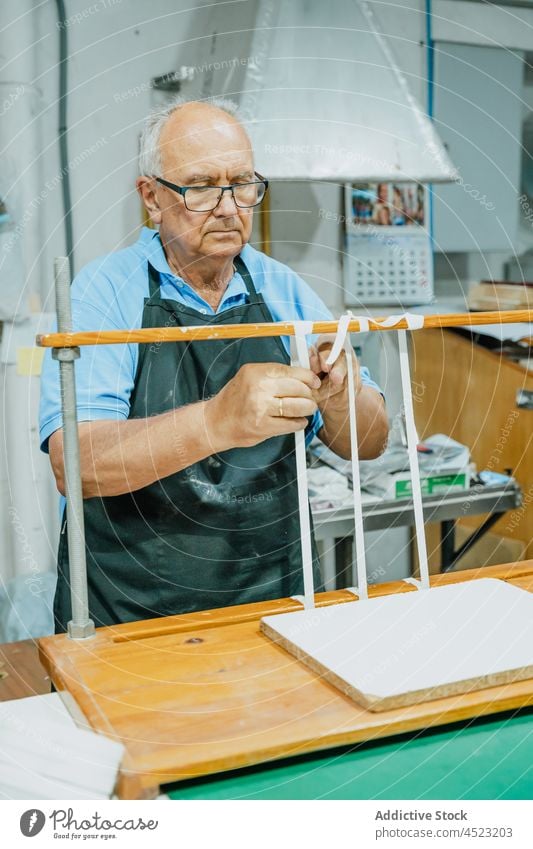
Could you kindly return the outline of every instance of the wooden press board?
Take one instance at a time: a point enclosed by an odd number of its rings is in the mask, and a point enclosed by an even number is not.
[[[160,785],[334,747],[353,744],[526,706],[533,706],[533,679],[525,680],[376,713],[363,708],[260,632],[260,618],[303,609],[299,602],[287,599],[97,629],[95,638],[74,642],[64,634],[40,639],[40,656],[58,690],[68,690],[92,727],[126,746],[117,792],[123,799],[156,796]],[[518,564],[432,576],[432,586],[445,586],[481,577],[502,578],[512,585],[533,592],[533,560]],[[361,603],[345,590],[316,595],[319,609],[338,604],[354,609]],[[369,588],[373,599],[393,593],[416,593],[414,586],[398,581]]]
[[[263,632],[364,707],[374,711],[380,711],[523,679],[533,678],[533,594],[493,578],[483,578],[475,581],[362,601],[358,604],[309,609],[261,619],[261,627]]]

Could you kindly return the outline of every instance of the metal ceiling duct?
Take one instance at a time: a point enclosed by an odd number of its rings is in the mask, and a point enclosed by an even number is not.
[[[416,180],[422,182],[442,182],[456,179],[457,174],[430,120],[412,96],[385,40],[378,30],[372,12],[364,0],[324,3],[313,0],[258,0],[248,59],[239,84],[241,110],[254,145],[258,170],[276,180],[376,181]],[[236,97],[235,90],[228,79],[217,90]]]

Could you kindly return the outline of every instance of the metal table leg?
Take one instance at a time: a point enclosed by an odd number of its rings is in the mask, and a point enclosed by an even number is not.
[[[494,512],[465,540],[465,542],[455,551],[455,522],[451,520],[441,522],[441,572],[449,572],[459,561],[473,546],[479,539],[483,537],[498,520],[503,513]]]
[[[455,555],[455,519],[450,519],[441,521],[441,572],[449,571],[453,566]]]

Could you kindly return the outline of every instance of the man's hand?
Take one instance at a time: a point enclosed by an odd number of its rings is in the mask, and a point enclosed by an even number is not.
[[[236,447],[251,447],[271,437],[303,430],[308,425],[307,418],[317,411],[316,393],[320,390],[321,380],[312,370],[273,363],[259,364],[253,363],[242,366],[236,375],[221,389],[219,393],[207,402],[205,411],[207,431],[212,435],[213,453]]]
[[[117,495],[138,490],[179,471],[215,453],[232,448],[253,446],[270,437],[302,430],[307,426],[307,417],[316,413],[317,404],[312,394],[320,388],[320,380],[311,370],[270,363],[266,364],[246,364],[213,398],[170,410],[161,414],[142,419],[92,421],[79,423],[80,457],[83,494],[85,498]],[[49,452],[59,491],[65,494],[62,433],[60,428],[49,439]]]
[[[321,379],[320,389],[314,394],[321,412],[346,412],[348,404],[348,385],[347,381],[348,369],[345,349],[342,351],[334,364],[328,365],[327,360],[335,339],[335,335],[322,335],[317,340],[316,344],[309,349],[311,370]],[[358,361],[353,351],[351,352],[355,385],[357,394],[361,388],[361,381]]]
[[[344,349],[331,367],[326,361],[332,348],[335,336],[324,335],[319,337],[314,347],[310,349],[310,365],[313,372],[322,379],[320,389],[314,394],[323,417],[324,424],[318,434],[319,438],[339,456],[349,459],[351,455],[351,444],[349,414],[348,375],[347,355]],[[384,403],[381,394],[373,388],[362,384],[359,366],[355,353],[351,351],[354,379],[357,401],[357,435],[360,459],[372,459],[379,455],[385,448],[388,432],[388,421]]]

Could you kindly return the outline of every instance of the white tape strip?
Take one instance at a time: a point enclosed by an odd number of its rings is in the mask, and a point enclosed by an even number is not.
[[[305,431],[301,430],[295,434],[295,446],[300,525],[302,557],[304,592],[303,602],[305,609],[314,608],[314,590],[313,563],[308,493],[308,487],[306,457]],[[294,322],[295,335],[290,337],[291,343],[291,365],[299,365],[304,368],[309,368],[309,354],[307,344],[306,335],[312,332],[312,322]]]
[[[406,330],[399,330],[398,335],[401,379],[406,431],[409,462],[411,477],[413,505],[414,510],[416,538],[420,571],[420,586],[424,589],[429,589],[429,573],[426,542],[424,527],[423,509],[417,448],[418,441],[414,417],[407,337]]]
[[[422,588],[421,587],[421,582],[414,578],[410,577],[408,578],[402,579],[402,582],[410,584],[414,586],[418,589]]]
[[[330,353],[326,361],[327,365],[333,365],[339,356],[344,346],[348,330],[349,323],[353,320],[351,312],[349,312],[339,318],[337,333]]]
[[[352,486],[355,532],[355,553],[358,593],[360,600],[366,600],[368,596],[366,565],[361,492],[358,448],[357,433],[356,396],[354,383],[353,350],[349,336],[345,339],[344,346],[346,354],[347,369],[350,438],[351,450]]]
[[[313,333],[314,322],[310,321],[305,321],[300,321],[292,322],[295,332],[295,336],[290,338],[295,338],[300,340],[304,337]],[[305,345],[307,351],[307,344],[304,338]]]
[[[419,314],[407,313],[399,315],[392,315],[382,321],[374,321],[374,323],[383,328],[391,328],[396,326],[400,321],[405,320],[408,330],[416,330],[424,328],[424,316]]]
[[[369,320],[365,317],[355,317],[349,311],[339,319],[337,332],[332,349],[326,362],[329,366],[335,363],[343,349],[346,355],[347,367],[348,401],[351,453],[352,479],[352,488],[354,511],[354,520],[355,556],[358,585],[356,595],[362,600],[366,600],[368,596],[363,523],[357,433],[356,396],[354,384],[353,351],[348,331],[349,324],[355,318],[359,321],[359,332],[366,332],[369,327]]]
[[[337,332],[332,349],[326,361],[328,365],[332,365],[336,361],[344,347],[349,325],[354,320],[359,323],[359,330],[356,332],[369,332],[370,320],[367,316],[355,316],[349,311],[339,318]],[[391,328],[396,326],[400,321],[405,320],[409,330],[413,330],[422,329],[424,325],[424,315],[409,313],[405,313],[401,315],[393,315],[381,321],[371,319],[377,325],[384,328]]]

